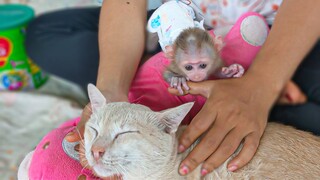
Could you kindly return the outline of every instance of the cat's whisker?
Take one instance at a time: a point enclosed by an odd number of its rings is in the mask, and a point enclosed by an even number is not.
[[[83,153],[79,153],[79,155],[84,156],[86,155]]]
[[[77,141],[80,143],[78,144],[81,144],[84,148],[84,140]]]
[[[128,173],[126,169],[120,164],[116,164],[119,166],[116,166],[120,168],[121,169],[116,168],[119,174],[123,175],[127,175]]]
[[[82,171],[87,168],[89,165],[90,164],[86,163],[85,166],[83,166],[82,170],[80,171]]]
[[[80,132],[77,126],[76,128],[75,128],[80,138],[80,142],[79,140],[80,144],[82,142],[84,142],[84,141],[83,137],[82,137]],[[83,145],[84,145],[84,144],[83,143]]]

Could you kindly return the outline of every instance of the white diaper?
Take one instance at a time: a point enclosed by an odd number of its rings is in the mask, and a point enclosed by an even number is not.
[[[204,30],[203,23],[203,18],[199,21],[196,20],[196,16],[194,10],[189,6],[179,1],[169,1],[160,6],[152,15],[148,22],[147,28],[149,32],[153,33],[157,33],[159,38],[159,42],[163,51],[165,51],[165,46],[172,45],[175,40],[183,30],[193,27],[198,27]]]

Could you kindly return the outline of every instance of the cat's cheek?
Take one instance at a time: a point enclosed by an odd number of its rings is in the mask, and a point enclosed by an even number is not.
[[[85,149],[82,143],[78,144],[80,145],[79,149],[79,153],[80,163],[82,166],[82,167],[86,167],[86,169],[88,169],[92,170],[92,168],[89,163],[85,155]]]

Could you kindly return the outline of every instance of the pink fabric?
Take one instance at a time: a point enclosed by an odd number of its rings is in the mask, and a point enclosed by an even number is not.
[[[170,85],[162,78],[162,73],[165,68],[169,64],[169,60],[165,58],[164,54],[160,52],[145,63],[138,71],[134,80],[133,80],[129,94],[129,101],[133,103],[143,104],[149,107],[153,110],[158,111],[174,107],[189,102],[195,102],[194,106],[183,122],[183,124],[188,124],[199,111],[205,102],[205,98],[198,96],[187,95],[185,96],[175,96],[168,93],[167,89]],[[58,128],[52,131],[44,137],[36,148],[30,165],[29,174],[31,180],[46,179],[44,180],[76,179],[80,175],[85,175],[89,179],[95,179],[90,170],[84,169],[81,166],[79,162],[66,155],[61,145],[66,134],[74,129],[80,118],[76,118],[63,124]],[[240,24],[245,17],[252,15],[261,16],[255,13],[248,13],[241,17],[229,33],[225,38],[226,44],[222,51],[222,55],[227,64],[238,63],[248,68],[260,48],[259,46],[253,46],[245,42],[240,35]],[[45,149],[43,148],[47,142],[51,143]]]
[[[254,46],[250,44],[243,39],[241,34],[240,31],[241,24],[246,17],[251,16],[256,16],[261,18],[265,23],[265,24],[269,31],[268,25],[264,17],[257,13],[253,12],[249,12],[240,17],[236,23],[229,32],[224,39],[225,46],[222,50],[221,55],[222,58],[225,62],[227,66],[236,63],[240,64],[247,70],[256,56],[261,47],[262,46]]]
[[[77,124],[80,120],[80,118],[75,118],[77,119],[70,120],[64,123],[59,127],[55,129],[46,135],[37,146],[34,152],[30,166],[29,175],[31,180],[38,180],[42,179],[47,180],[70,179],[77,179],[81,175],[85,175],[88,180],[98,179],[93,176],[91,171],[83,168],[79,162],[73,159],[67,155],[64,151],[62,147],[62,142],[65,136],[75,128]]]

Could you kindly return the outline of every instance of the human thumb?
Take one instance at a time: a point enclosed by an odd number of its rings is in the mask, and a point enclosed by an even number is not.
[[[68,142],[76,142],[82,140],[83,138],[84,131],[86,122],[88,121],[92,113],[91,104],[89,103],[90,104],[86,105],[82,112],[81,119],[78,123],[75,129],[67,134],[65,138]]]

